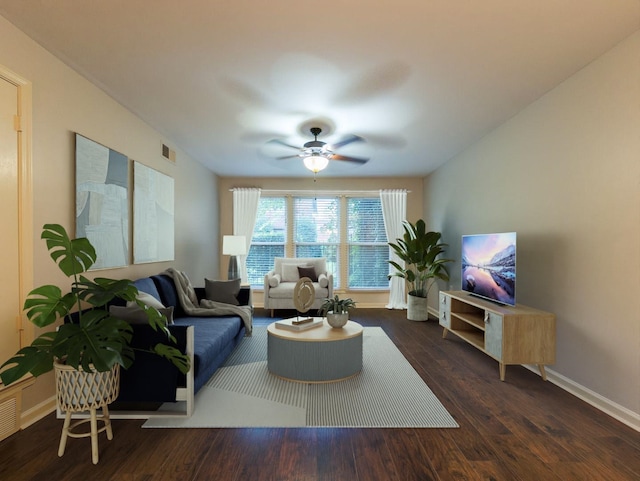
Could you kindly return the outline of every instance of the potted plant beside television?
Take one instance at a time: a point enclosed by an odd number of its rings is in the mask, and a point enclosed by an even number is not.
[[[74,426],[69,426],[71,411],[91,411],[93,434],[95,430],[95,408],[102,408],[107,438],[112,438],[106,405],[117,398],[119,387],[119,367],[129,368],[134,361],[134,351],[131,344],[133,330],[129,323],[110,314],[108,305],[116,299],[135,302],[146,315],[146,319],[153,329],[166,333],[168,344],[158,343],[149,350],[167,359],[183,373],[189,372],[189,357],[170,344],[176,341],[166,327],[167,318],[153,307],[147,306],[137,299],[138,289],[127,279],[116,280],[104,278],[89,279],[82,275],[94,264],[97,258],[94,248],[87,238],[70,239],[64,227],[57,224],[45,224],[40,238],[45,239],[50,256],[65,275],[71,279],[70,292],[63,294],[59,287],[52,285],[38,287],[29,293],[24,306],[28,320],[41,329],[62,320],[71,321],[62,323],[55,331],[47,331],[36,338],[31,345],[22,348],[0,367],[0,379],[7,386],[29,373],[36,377],[56,368],[56,399],[61,410],[67,412],[58,455],[63,454],[66,437]],[[92,433],[93,462],[97,463],[97,444]]]
[[[328,298],[324,300],[319,310],[320,315],[327,318],[327,322],[334,328],[341,328],[348,322],[349,311],[356,307],[356,303],[351,298],[341,299],[336,294],[333,298]]]
[[[408,286],[407,319],[419,321],[428,319],[428,312],[427,295],[436,279],[449,281],[449,274],[445,264],[453,260],[439,257],[444,253],[447,244],[441,243],[441,233],[426,230],[426,223],[421,219],[414,224],[407,221],[403,222],[404,233],[402,238],[398,238],[395,243],[388,243],[400,260],[404,261],[404,268],[397,262],[390,259],[389,263],[397,270],[388,277],[396,276],[405,280]]]

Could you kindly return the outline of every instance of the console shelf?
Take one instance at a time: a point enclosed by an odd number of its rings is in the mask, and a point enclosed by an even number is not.
[[[440,293],[439,323],[443,328],[443,339],[449,331],[499,362],[500,380],[505,381],[506,366],[510,364],[538,364],[542,378],[546,381],[545,364],[555,364],[556,341],[555,326],[555,315],[550,313],[522,305],[504,306],[473,296],[464,291],[448,291]]]

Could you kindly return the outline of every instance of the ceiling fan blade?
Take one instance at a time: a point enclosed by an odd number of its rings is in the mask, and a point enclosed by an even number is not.
[[[278,157],[274,157],[276,161],[277,160],[284,160],[293,158],[297,158],[301,157],[297,154],[293,154],[295,155],[282,156]]]
[[[269,141],[266,143],[272,145],[276,144],[277,145],[295,149],[300,151],[300,147],[289,144],[281,140],[277,139],[273,139]]]
[[[335,143],[332,143],[331,146],[332,149],[336,149],[357,141],[363,141],[365,140],[361,137],[356,135],[350,135],[345,138]]]
[[[337,154],[333,154],[330,158],[330,160],[335,160],[353,162],[363,164],[369,161],[369,158],[364,158],[348,156],[341,155]]]

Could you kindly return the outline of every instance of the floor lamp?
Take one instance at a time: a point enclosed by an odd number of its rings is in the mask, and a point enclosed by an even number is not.
[[[246,254],[246,236],[227,235],[223,235],[223,255],[229,255],[228,280],[242,278],[238,270],[238,265],[237,256]]]

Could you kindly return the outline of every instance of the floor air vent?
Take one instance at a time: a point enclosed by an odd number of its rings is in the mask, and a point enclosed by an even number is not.
[[[11,397],[0,400],[0,440],[3,440],[19,430],[18,400],[16,396]]]
[[[0,441],[8,437],[20,429],[21,423],[22,390],[31,385],[35,382],[35,378],[29,375],[14,383],[9,386],[0,385]]]

